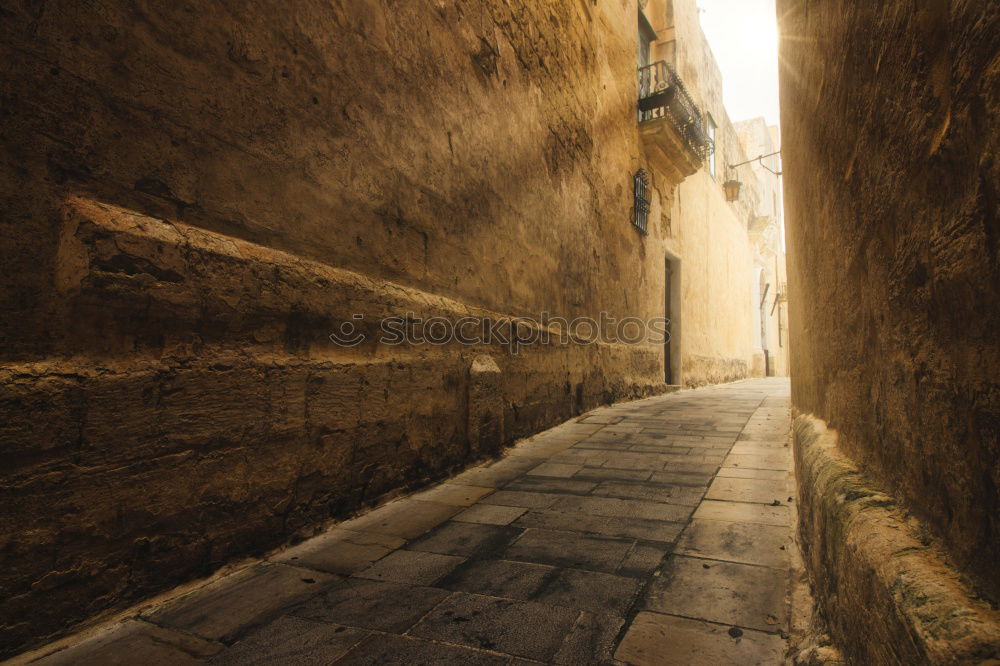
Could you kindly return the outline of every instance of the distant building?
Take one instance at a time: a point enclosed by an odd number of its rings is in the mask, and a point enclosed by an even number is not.
[[[780,194],[777,176],[761,177],[762,167],[729,167],[775,149],[765,126],[760,137],[756,129],[739,132],[723,107],[721,74],[701,28],[694,0],[650,0],[641,4],[638,17],[639,119],[644,155],[653,175],[651,219],[662,240],[665,267],[664,296],[673,339],[665,352],[666,375],[670,383],[695,386],[755,376],[787,374],[787,333],[783,331],[783,306],[774,305],[784,299],[784,258],[780,248]],[[726,183],[741,183],[738,195],[726,194]],[[745,146],[744,139],[753,140],[752,149]]]
[[[787,277],[786,279],[780,173],[779,146],[779,127],[767,125],[762,117],[736,123],[735,128],[751,162],[738,168],[738,177],[758,191],[758,215],[751,220],[749,230],[754,256],[754,302],[759,304],[753,309],[760,333],[755,338],[753,375],[788,376],[788,364]]]

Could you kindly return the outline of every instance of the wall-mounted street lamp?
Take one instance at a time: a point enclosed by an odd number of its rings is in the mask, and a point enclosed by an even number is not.
[[[741,181],[729,179],[723,183],[723,188],[725,193],[726,201],[731,202],[736,201],[739,197],[740,190],[742,185]]]
[[[729,179],[723,185],[727,202],[732,202],[738,200],[742,183],[734,179]],[[745,165],[755,161],[760,163],[761,166],[776,176],[782,176],[782,171],[775,171],[766,165],[762,160],[765,158],[780,154],[780,150],[764,155],[759,155],[758,157],[733,165],[728,165],[728,169],[734,169],[737,167]]]

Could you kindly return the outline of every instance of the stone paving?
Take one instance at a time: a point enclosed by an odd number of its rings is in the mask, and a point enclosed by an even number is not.
[[[793,502],[787,380],[765,379],[681,392],[602,408],[522,442],[499,461],[469,470],[438,486],[388,504],[259,563],[213,581],[83,639],[72,640],[30,663],[55,664],[507,664],[781,664],[789,628]]]

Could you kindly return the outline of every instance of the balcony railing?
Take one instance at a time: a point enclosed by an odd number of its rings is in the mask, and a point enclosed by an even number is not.
[[[638,69],[639,85],[639,98],[638,105],[640,122],[664,118],[674,127],[686,145],[699,159],[704,160],[714,149],[713,143],[705,130],[704,119],[680,78],[668,63],[661,60]]]

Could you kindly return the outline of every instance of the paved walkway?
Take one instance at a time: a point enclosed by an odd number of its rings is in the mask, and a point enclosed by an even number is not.
[[[427,491],[391,503],[258,564],[212,582],[35,663],[178,665],[208,661],[221,664],[595,664],[781,664],[789,622],[792,481],[787,380],[767,379],[689,391],[603,408],[523,442],[498,462],[473,469]]]

